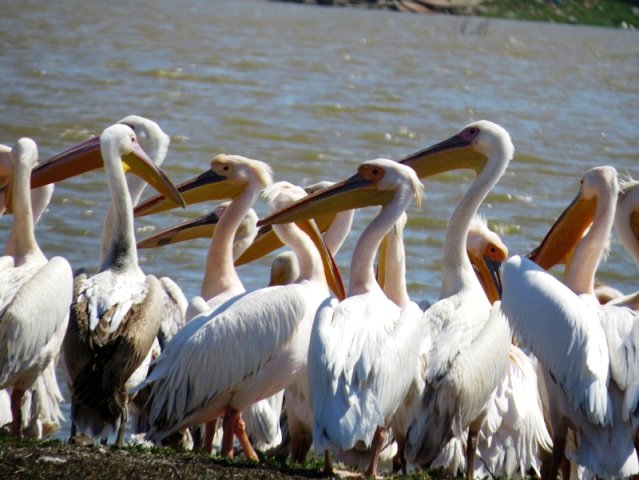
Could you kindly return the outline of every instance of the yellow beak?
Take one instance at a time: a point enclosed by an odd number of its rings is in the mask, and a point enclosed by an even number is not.
[[[210,238],[215,230],[219,218],[217,214],[213,212],[207,214],[166,229],[142,240],[137,243],[137,248],[152,248],[181,242],[203,237]]]
[[[257,225],[269,225],[279,223],[285,223],[307,218],[315,218],[319,215],[329,212],[335,213],[346,210],[366,207],[373,205],[384,205],[391,200],[393,193],[389,191],[382,192],[372,189],[371,181],[363,178],[358,173],[346,180],[302,199],[298,202],[261,220]],[[476,171],[483,169],[487,161],[487,157],[476,149],[473,143],[457,134],[442,142],[407,157],[400,162],[414,169],[420,178],[431,176],[447,171],[457,169],[471,168]]]
[[[186,206],[185,202],[177,188],[166,175],[162,170],[158,168],[139,145],[138,143],[133,143],[133,151],[122,159],[123,165],[125,172],[129,171],[138,176],[145,181],[160,193],[166,200],[184,208]]]
[[[103,167],[104,163],[100,150],[100,137],[94,137],[72,147],[42,163],[33,169],[31,176],[31,188],[37,188],[47,184],[53,183]],[[130,171],[139,176],[172,202],[183,207],[184,202],[175,187],[165,174],[157,167],[136,142],[132,153],[123,158],[123,164],[125,171]]]
[[[197,176],[182,183],[177,186],[178,190],[182,195],[186,204],[189,205],[206,201],[233,198],[241,193],[241,188],[228,182],[226,177],[220,175],[209,169]],[[135,216],[143,216],[168,210],[175,207],[160,196],[155,196],[138,205],[134,210]]]
[[[469,258],[478,276],[480,282],[490,303],[492,304],[496,301],[501,299],[502,289],[502,285],[500,271],[501,262],[489,259],[488,256],[478,257],[468,252]]]
[[[379,286],[383,290],[385,286],[387,265],[386,267],[386,256],[388,245],[388,241],[387,236],[384,236],[380,245],[379,251],[377,268],[376,275],[376,279]]]
[[[279,238],[272,229],[270,225],[260,228],[256,237],[252,243],[240,256],[235,263],[236,267],[249,263],[266,255],[284,246],[283,242]],[[335,214],[325,214],[319,216],[314,220],[321,233],[326,231],[335,219]]]
[[[567,257],[582,237],[584,233],[591,224],[594,218],[596,206],[596,198],[585,199],[579,194],[565,210],[551,228],[541,243],[528,257],[542,268],[547,270],[560,263],[564,263]]]

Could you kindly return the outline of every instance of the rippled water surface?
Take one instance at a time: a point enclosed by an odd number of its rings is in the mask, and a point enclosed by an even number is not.
[[[346,178],[362,160],[378,157],[398,158],[450,136],[471,121],[484,118],[499,123],[509,131],[516,148],[515,159],[481,209],[513,253],[526,253],[539,242],[552,222],[577,192],[581,175],[592,166],[608,164],[639,178],[639,33],[621,30],[443,16],[422,16],[389,12],[321,8],[250,0],[185,1],[91,2],[70,0],[63,2],[23,1],[18,9],[4,8],[0,20],[0,143],[12,144],[21,135],[35,138],[43,160],[133,112],[156,120],[173,140],[164,168],[176,183],[204,170],[217,152],[234,153],[264,160],[273,166],[276,179],[302,184]],[[51,205],[36,229],[38,241],[47,255],[63,255],[76,267],[96,267],[103,219],[109,202],[104,173],[98,171],[58,184]],[[410,294],[416,298],[437,298],[444,232],[453,207],[474,178],[467,172],[452,172],[427,181],[424,206],[410,209],[406,239]],[[141,267],[148,273],[172,276],[189,297],[198,293],[208,241],[204,240],[140,254]],[[637,268],[618,243],[613,243],[610,255],[600,269],[600,278],[625,291],[637,290]],[[136,220],[139,238],[160,227],[203,213],[212,206],[196,205],[184,210]],[[266,285],[270,258],[239,269],[248,289]],[[354,241],[375,210],[358,212],[351,237],[336,259],[346,274]],[[8,232],[10,218],[2,218],[1,231]],[[264,214],[263,202],[255,207]]]

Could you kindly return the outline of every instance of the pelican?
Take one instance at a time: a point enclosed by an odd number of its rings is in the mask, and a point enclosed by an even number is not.
[[[598,476],[611,477],[632,475],[639,471],[639,464],[633,441],[639,420],[637,405],[639,396],[639,363],[637,355],[639,325],[631,309],[612,306],[600,306],[594,295],[594,275],[603,256],[614,220],[618,187],[616,173],[613,167],[597,167],[585,173],[577,197],[560,217],[531,257],[539,266],[524,258],[514,257],[504,264],[504,291],[501,306],[516,334],[541,363],[547,398],[548,418],[552,431],[554,445],[552,462],[544,477],[555,478],[566,447],[566,439],[569,427],[576,433],[575,452],[566,451],[568,457]],[[572,257],[567,259],[564,284],[542,270],[562,261],[570,252]]]
[[[126,188],[125,169],[130,169],[143,177],[179,205],[184,203],[173,185],[153,163],[139,145],[135,134],[130,127],[122,124],[116,124],[104,130],[97,141],[93,139],[83,145],[82,152],[99,144],[112,198],[114,218],[109,248],[98,273],[91,277],[81,274],[75,278],[74,300],[71,306],[71,318],[63,346],[67,371],[71,380],[72,400],[72,423],[82,430],[104,439],[117,430],[117,444],[122,445],[127,409],[126,382],[146,357],[158,333],[163,317],[174,313],[166,312],[167,296],[156,277],[144,274],[138,266],[134,236],[131,200]],[[47,164],[46,172],[52,175],[74,163],[78,150],[67,152],[72,158],[63,155],[54,163]]]
[[[442,283],[439,300],[423,313],[431,329],[421,349],[421,364],[424,387],[420,411],[408,429],[406,450],[407,460],[426,465],[435,459],[446,442],[454,435],[458,436],[468,430],[468,443],[466,451],[466,477],[471,479],[477,435],[486,414],[487,402],[507,369],[510,335],[506,321],[496,308],[492,308],[474,272],[466,251],[466,242],[471,220],[484,198],[501,177],[513,155],[514,149],[508,134],[502,127],[487,121],[480,121],[469,125],[458,135],[459,139],[470,144],[475,153],[483,157],[483,164],[475,181],[454,210],[447,229],[443,257]]]
[[[424,368],[424,383],[428,382],[429,389],[424,399],[426,403],[439,408],[441,423],[427,422],[427,415],[422,415],[418,425],[413,422],[410,458],[421,463],[432,461],[452,433],[450,427],[453,421],[459,430],[467,428],[472,421],[472,438],[476,436],[485,404],[506,369],[510,337],[507,325],[496,308],[492,310],[475,275],[465,252],[465,241],[468,224],[479,204],[504,172],[514,150],[508,134],[503,128],[489,121],[483,120],[469,124],[457,135],[403,159],[401,163],[412,167],[421,178],[457,168],[471,168],[478,172],[478,178],[457,208],[448,228],[439,306],[426,310],[425,315],[433,326],[433,349],[421,356]],[[314,216],[334,207],[319,191],[286,210],[261,220],[259,224],[293,221]],[[389,200],[393,193],[354,190],[343,194],[343,203],[349,208],[357,208]],[[458,317],[449,318],[445,311],[447,306],[455,306]],[[428,435],[428,429],[438,426],[436,435]],[[464,373],[472,378],[463,378]],[[453,338],[447,339],[449,333]]]
[[[251,207],[257,199],[261,190],[272,183],[271,168],[263,162],[236,155],[218,155],[211,162],[210,170],[180,185],[181,191],[188,192],[199,189],[203,184],[207,186],[206,198],[215,197],[217,191],[221,197],[230,196],[234,200],[203,218],[199,218],[165,230],[140,243],[146,246],[155,246],[182,240],[207,231],[203,226],[216,224],[208,250],[201,289],[201,296],[194,297],[189,303],[186,315],[188,321],[199,315],[199,323],[195,323],[184,330],[176,340],[173,347],[175,352],[179,351],[177,345],[189,341],[192,334],[202,327],[201,323],[220,306],[244,293],[245,289],[235,269],[234,261],[253,240],[257,232],[255,225],[257,217]],[[212,422],[208,425],[203,449],[209,453],[212,448],[215,416]],[[153,203],[156,199],[150,199],[139,207],[142,212],[149,203]],[[193,196],[190,201],[199,201],[200,197]]]
[[[153,402],[150,408],[152,427],[146,437],[156,442],[181,429],[224,416],[222,455],[232,456],[233,434],[237,435],[247,459],[257,460],[257,456],[247,438],[241,413],[249,405],[282,389],[291,382],[299,370],[305,367],[311,325],[315,312],[320,304],[330,298],[325,273],[334,288],[340,291],[340,280],[330,256],[316,230],[311,228],[312,241],[294,225],[277,227],[277,235],[294,249],[300,264],[300,277],[295,284],[259,289],[227,302],[208,315],[202,314],[192,320],[182,331],[189,333],[177,335],[158,359],[152,373],[142,385],[151,385]],[[305,192],[288,184],[273,186],[270,194],[272,209],[299,198]],[[219,223],[216,232],[221,231]]]
[[[386,195],[382,196],[383,208],[362,234],[353,253],[349,294],[344,301],[326,303],[318,310],[311,335],[308,359],[308,379],[313,416],[313,437],[317,451],[346,451],[365,446],[373,450],[366,475],[376,475],[379,454],[389,422],[410,384],[410,370],[404,366],[416,363],[419,345],[425,332],[425,324],[421,321],[421,311],[416,304],[410,303],[402,310],[385,296],[375,279],[373,268],[374,257],[383,237],[394,224],[413,199],[420,205],[423,188],[413,170],[390,160],[378,159],[361,164],[357,174],[345,181],[317,193],[313,198],[324,203],[330,200],[338,210],[347,207],[343,200],[357,191],[371,190],[392,193],[390,202],[386,203]]]
[[[33,213],[30,198],[30,172],[38,158],[37,146],[31,139],[23,138],[16,143],[11,152],[13,162],[10,185],[6,202],[14,211],[14,237],[13,265],[0,271],[0,302],[2,314],[0,320],[0,389],[11,388],[12,435],[21,436],[22,417],[21,406],[25,391],[33,386],[39,376],[48,368],[58,354],[68,323],[73,284],[71,267],[65,259],[57,256],[48,261],[37,244],[34,233]]]
[[[545,424],[536,371],[537,362],[526,355],[518,346],[511,344],[508,359],[508,370],[493,393],[488,405],[486,419],[479,432],[477,445],[478,459],[473,467],[476,476],[484,477],[490,474],[498,477],[521,478],[531,468],[539,475],[541,463],[541,451],[551,452],[552,442]],[[497,234],[488,229],[485,217],[476,214],[471,221],[466,247],[468,255],[489,300],[492,304],[499,299],[501,285],[496,285],[487,263],[500,264],[508,258],[508,250]],[[463,457],[458,462],[463,464]],[[455,441],[463,440],[456,437]]]
[[[632,179],[619,182],[619,192],[616,209],[614,225],[614,229],[622,244],[626,250],[631,256],[637,265],[639,264],[639,182]],[[635,311],[639,310],[639,292],[624,295],[619,292],[610,299],[609,305],[627,306],[631,308]]]

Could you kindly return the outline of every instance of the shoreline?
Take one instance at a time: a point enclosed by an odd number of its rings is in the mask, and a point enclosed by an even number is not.
[[[564,24],[575,24],[635,30],[639,27],[639,1],[633,0],[469,0],[269,0],[279,2],[331,7],[358,8],[425,14],[439,14],[462,15],[519,20],[548,22]]]

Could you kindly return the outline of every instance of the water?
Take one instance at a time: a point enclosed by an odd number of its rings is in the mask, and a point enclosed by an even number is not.
[[[11,144],[20,136],[29,135],[38,142],[41,158],[46,158],[133,112],[156,120],[173,140],[164,168],[176,183],[204,170],[215,153],[235,153],[264,160],[273,166],[276,179],[302,184],[346,178],[362,160],[379,157],[399,158],[454,134],[470,121],[485,118],[501,124],[510,132],[517,151],[512,164],[481,209],[513,253],[528,253],[541,239],[554,220],[577,192],[581,175],[592,166],[611,164],[623,173],[639,176],[639,33],[587,27],[442,16],[424,16],[355,9],[331,9],[253,0],[108,2],[49,2],[33,0],[20,3],[20,9],[4,5],[0,19],[0,142]],[[66,256],[74,268],[97,266],[102,222],[110,200],[104,174],[99,171],[59,183],[48,211],[37,226],[36,236],[45,254]],[[406,236],[408,284],[412,298],[437,298],[444,233],[450,213],[473,179],[469,172],[452,172],[427,181],[424,207],[410,209]],[[145,272],[171,276],[189,297],[198,293],[208,241],[203,239],[171,248],[141,252],[140,262]],[[618,243],[613,243],[610,254],[598,277],[623,291],[637,290],[637,268]],[[136,221],[139,237],[206,211],[209,205],[199,205]],[[249,290],[266,284],[271,257],[239,269]],[[353,232],[337,259],[346,277],[351,251],[358,234],[375,212],[370,208],[357,214]],[[8,232],[9,218],[1,219],[0,231]],[[262,202],[255,207],[261,215],[266,211]]]

